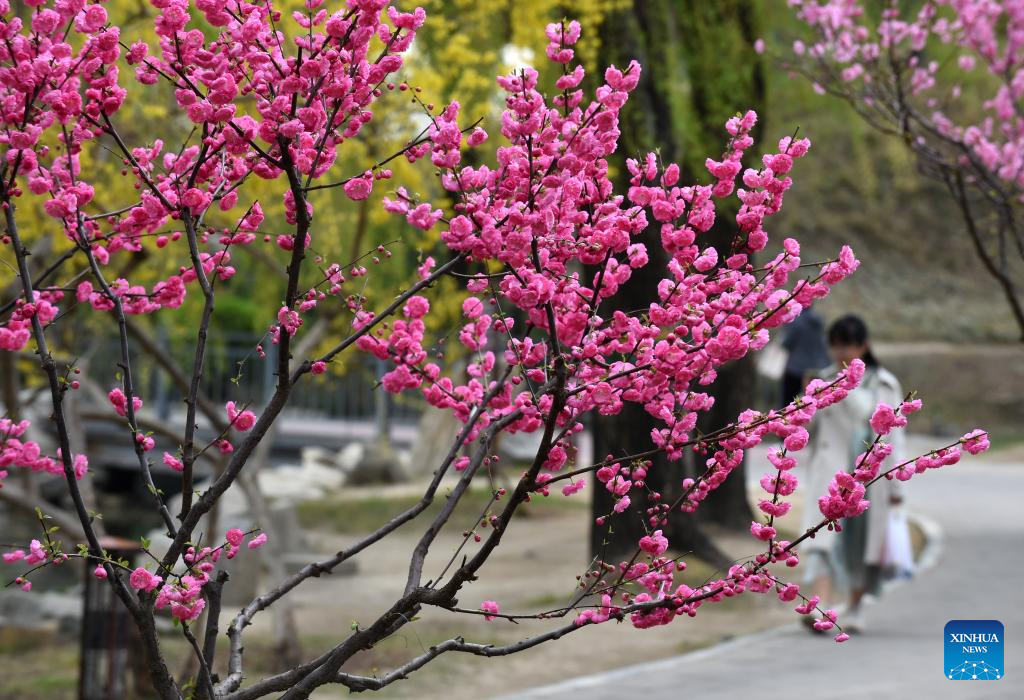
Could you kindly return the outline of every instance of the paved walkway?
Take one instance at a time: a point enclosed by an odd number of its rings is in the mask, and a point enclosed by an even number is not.
[[[941,555],[934,566],[911,583],[897,587],[868,609],[868,632],[842,645],[807,633],[798,624],[737,640],[691,654],[568,681],[509,696],[503,700],[537,700],[553,698],[584,698],[594,700],[694,698],[709,700],[750,695],[761,700],[917,699],[1024,698],[1024,465],[1003,463],[994,458],[975,459],[924,475],[911,483],[909,503],[911,510],[942,525]],[[950,619],[996,619],[1004,623],[1006,676],[1001,680],[975,683],[947,680],[943,675],[943,627]],[[685,621],[674,623],[685,638]]]

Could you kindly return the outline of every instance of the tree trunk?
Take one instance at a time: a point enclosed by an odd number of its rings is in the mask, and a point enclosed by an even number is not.
[[[608,16],[602,28],[599,64],[625,66],[634,57],[644,66],[641,81],[622,112],[619,160],[657,150],[664,162],[675,161],[683,167],[689,181],[709,181],[702,159],[722,153],[726,142],[724,121],[737,111],[761,106],[765,94],[762,67],[752,47],[757,26],[753,1],[723,0],[714,4],[692,0],[635,0],[632,7]],[[688,551],[718,566],[729,561],[698,525],[702,520],[736,528],[749,526],[751,518],[742,469],[738,469],[698,510],[700,518],[677,511],[670,515],[666,533],[678,551]],[[594,417],[595,459],[647,450],[656,421],[639,406],[628,404],[619,415]],[[706,433],[727,423],[750,403],[754,394],[754,363],[747,361],[725,367],[709,391],[717,400],[714,409],[700,419],[699,428]],[[644,512],[650,505],[642,494],[637,494],[628,512],[591,529],[592,554],[610,562],[633,553],[637,539],[650,529]],[[651,263],[622,287],[605,314],[615,309],[630,310],[647,307],[656,297],[656,287],[668,261],[661,247],[659,226],[652,226],[639,237],[647,246]],[[657,457],[647,479],[652,489],[662,492],[661,502],[670,502],[680,493],[682,480],[696,471],[694,460],[673,462]],[[725,251],[731,242],[735,210],[719,209],[718,224],[702,240]],[[608,516],[614,501],[608,492],[598,487],[593,502],[593,517]],[[616,163],[622,188],[626,185],[624,162]]]

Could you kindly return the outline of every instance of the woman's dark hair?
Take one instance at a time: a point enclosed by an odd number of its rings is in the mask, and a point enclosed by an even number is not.
[[[839,318],[831,324],[828,330],[828,340],[830,345],[864,345],[868,343],[870,338],[866,323],[860,317],[853,314],[849,314]],[[867,366],[879,366],[876,358],[869,347],[862,358]]]

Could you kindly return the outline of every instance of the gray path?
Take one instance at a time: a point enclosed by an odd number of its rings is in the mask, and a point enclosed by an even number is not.
[[[977,459],[923,475],[911,483],[910,509],[942,525],[941,555],[935,566],[912,582],[895,588],[868,610],[868,632],[842,645],[809,634],[796,624],[687,655],[598,675],[584,677],[510,696],[504,700],[539,700],[543,698],[581,698],[603,700],[643,697],[647,700],[690,697],[705,700],[750,695],[759,699],[803,700],[916,698],[1024,698],[1024,465]],[[951,619],[998,619],[1005,625],[1006,676],[1001,680],[981,682],[949,681],[943,675],[943,627]],[[681,637],[685,636],[685,620],[676,623]]]

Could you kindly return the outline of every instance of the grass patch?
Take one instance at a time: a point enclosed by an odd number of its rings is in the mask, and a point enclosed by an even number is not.
[[[553,593],[542,594],[525,601],[521,606],[528,610],[546,610],[559,608],[566,605],[570,598],[571,594],[563,593],[559,594]]]
[[[300,503],[297,508],[299,522],[303,528],[328,530],[340,534],[354,534],[370,532],[378,528],[397,515],[413,507],[420,501],[420,496],[410,495],[395,496],[371,496],[355,498],[333,495]],[[507,497],[492,503],[490,491],[474,489],[463,495],[456,507],[449,522],[455,527],[466,530],[479,526],[478,517],[500,513],[507,501]],[[589,506],[585,499],[569,498],[556,494],[548,497],[535,495],[530,502],[520,505],[517,517],[557,517],[569,511],[578,511]],[[438,494],[420,517],[434,518],[446,504],[449,492]]]
[[[10,693],[12,698],[16,697],[20,700],[56,700],[60,698],[73,698],[78,687],[77,666],[70,669],[56,667],[52,665],[36,674],[25,676],[9,678],[5,690]]]
[[[27,629],[12,627],[0,627],[0,655],[5,655],[31,652],[53,644],[55,635],[52,631]]]
[[[75,697],[78,680],[78,651],[77,644],[62,642],[54,632],[14,628],[0,629],[0,675],[2,679],[0,696],[28,700],[61,700]],[[45,653],[39,653],[45,647]]]
[[[673,652],[676,654],[685,654],[707,648],[718,642],[715,640],[709,640],[700,642],[689,640],[685,640],[674,645]]]
[[[1024,448],[1024,431],[1019,430],[999,429],[990,430],[991,452],[1009,451],[1019,448]]]

